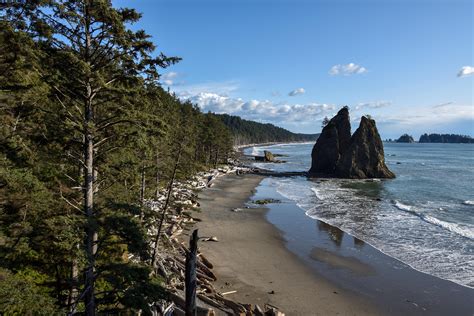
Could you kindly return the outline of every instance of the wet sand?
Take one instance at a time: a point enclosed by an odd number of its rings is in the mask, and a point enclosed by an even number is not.
[[[235,294],[229,294],[229,298],[245,303],[258,304],[263,307],[267,303],[277,306],[287,315],[378,315],[385,314],[366,296],[344,289],[320,275],[286,248],[282,233],[273,225],[266,220],[267,207],[244,209],[244,204],[252,197],[258,184],[262,181],[263,177],[255,175],[232,176],[217,179],[212,188],[206,189],[199,194],[202,212],[198,216],[203,220],[197,226],[201,237],[217,236],[219,242],[200,242],[200,248],[215,265],[214,271],[218,277],[217,286],[223,292],[237,290]],[[358,263],[348,261],[345,265],[354,265],[354,269],[362,269]]]

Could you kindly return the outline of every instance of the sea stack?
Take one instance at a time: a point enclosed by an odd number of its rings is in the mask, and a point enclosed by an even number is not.
[[[396,141],[398,143],[413,143],[415,142],[412,136],[407,134],[403,134],[403,135],[399,137]]]
[[[359,127],[351,138],[351,132],[348,107],[344,107],[329,122],[324,128],[313,149],[312,154],[312,165],[309,173],[313,175],[324,175],[345,178],[361,179],[368,178],[394,178],[395,176],[387,167],[384,160],[384,153],[383,144],[373,119],[363,116],[361,119]]]
[[[312,165],[309,173],[314,174],[320,173],[327,174],[333,174],[340,159],[345,149],[349,146],[351,138],[351,128],[350,124],[349,111],[347,107],[343,107],[329,122],[323,129],[312,151]]]

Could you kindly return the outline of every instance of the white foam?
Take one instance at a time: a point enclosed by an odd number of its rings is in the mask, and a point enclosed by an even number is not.
[[[412,211],[412,206],[404,204],[400,202],[395,200],[394,203],[395,201],[394,205],[399,209],[403,211],[413,212]]]
[[[325,198],[318,189],[313,187],[313,188],[310,189],[315,193],[316,197],[320,200],[324,200]]]
[[[465,205],[474,205],[474,201],[472,200],[467,200],[462,203]]]
[[[437,218],[433,216],[425,214],[416,210],[414,206],[407,205],[395,200],[394,204],[397,208],[401,210],[412,214],[427,222],[435,225],[464,237],[474,240],[474,229],[467,227],[463,227],[458,224],[444,221]]]
[[[453,223],[448,222],[441,220],[429,215],[426,215],[422,218],[426,221],[443,228],[462,236],[463,236],[472,240],[474,240],[474,229],[471,229],[467,227],[461,227],[460,225]]]
[[[258,156],[262,154],[262,149],[259,147],[252,147],[252,151],[251,155],[256,156]]]

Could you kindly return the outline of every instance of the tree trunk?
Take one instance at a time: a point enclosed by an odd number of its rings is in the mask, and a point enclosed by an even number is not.
[[[169,203],[173,186],[176,175],[177,169],[178,168],[181,157],[181,156],[183,145],[181,144],[179,149],[177,158],[174,167],[171,180],[170,181],[167,190],[167,197],[162,212],[159,225],[156,236],[155,237],[152,257],[151,260],[151,264],[153,268],[155,265],[156,260],[156,256],[158,248],[159,239],[164,221],[165,219],[166,213]]]
[[[160,182],[159,165],[159,156],[157,153],[156,158],[156,176],[155,174],[156,188],[155,195],[157,199],[159,198],[160,186]]]
[[[217,167],[218,161],[219,149],[217,148],[215,153],[214,168],[215,170]]]
[[[97,252],[97,246],[98,234],[96,228],[96,221],[94,211],[94,138],[93,132],[94,114],[92,101],[93,95],[91,80],[90,76],[87,76],[85,82],[84,137],[85,135],[84,144],[84,173],[85,177],[84,182],[84,212],[86,216],[86,225],[85,229],[86,237],[86,255],[88,264],[85,273],[85,293],[84,297],[85,305],[85,312],[87,316],[91,316],[95,315],[96,306],[95,297],[95,256]],[[90,28],[89,1],[85,1],[84,5],[85,13],[84,21],[85,25],[85,59],[90,66],[90,59],[91,39]]]
[[[76,255],[71,263],[71,275],[70,280],[71,284],[70,286],[68,300],[67,304],[69,307],[69,313],[73,313],[76,305],[76,301],[78,297],[77,283],[79,274],[77,258]]]
[[[145,164],[142,165],[141,176],[141,184],[140,197],[140,201],[143,206],[145,198],[146,183]]]
[[[90,132],[88,127],[86,127],[86,140],[84,148],[85,162],[85,182],[84,187],[85,191],[84,198],[84,208],[87,219],[86,226],[86,253],[88,262],[88,266],[85,273],[85,295],[86,315],[90,316],[95,314],[95,307],[94,284],[95,278],[94,274],[95,258],[97,250],[97,244],[96,244],[98,236],[95,227],[94,204],[94,164],[93,137]],[[86,125],[92,121],[92,110],[89,103],[86,118]]]

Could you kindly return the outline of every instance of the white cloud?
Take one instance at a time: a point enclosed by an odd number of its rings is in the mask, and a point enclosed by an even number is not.
[[[471,75],[474,74],[474,67],[470,66],[463,66],[459,72],[458,72],[457,76],[460,77],[466,77]]]
[[[235,81],[225,81],[223,82],[207,82],[196,84],[186,85],[182,85],[173,89],[174,92],[181,96],[186,96],[188,97],[197,95],[201,93],[215,93],[224,96],[226,96],[234,92],[239,89],[239,84]]]
[[[354,63],[345,64],[345,65],[341,64],[335,65],[329,70],[329,74],[334,76],[337,75],[342,75],[347,76],[355,74],[359,74],[366,73],[367,69],[366,68],[361,66]]]
[[[360,110],[365,108],[376,109],[384,107],[389,106],[392,104],[390,101],[373,101],[375,102],[371,102],[359,103],[355,105],[354,110]]]
[[[178,73],[176,72],[169,72],[162,75],[161,76],[162,81],[165,85],[170,86],[171,86],[177,83],[174,81],[177,79],[178,75]]]
[[[289,96],[295,96],[303,94],[306,92],[304,88],[300,88],[296,89],[288,93]]]
[[[274,103],[268,100],[251,100],[245,101],[240,98],[235,98],[215,93],[202,92],[195,95],[187,93],[179,93],[178,96],[183,99],[188,100],[198,105],[203,112],[211,111],[217,113],[224,113],[241,116],[242,118],[264,122],[284,123],[291,122],[313,122],[327,115],[333,114],[336,109],[336,105],[315,103],[301,104]]]
[[[403,108],[396,114],[378,114],[374,116],[378,125],[386,126],[388,130],[393,128],[398,131],[414,131],[425,132],[432,131],[434,127],[451,124],[455,124],[455,122],[472,120],[474,123],[474,114],[473,105],[465,104],[457,104],[450,102],[436,106],[410,107]]]

